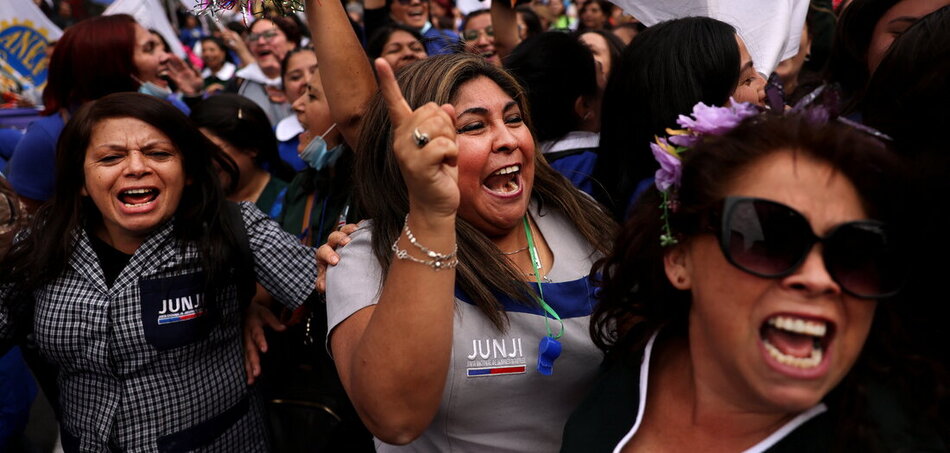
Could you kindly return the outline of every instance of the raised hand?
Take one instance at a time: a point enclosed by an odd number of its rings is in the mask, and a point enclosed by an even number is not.
[[[358,229],[358,224],[346,224],[337,231],[330,233],[326,243],[319,247],[316,254],[317,258],[317,265],[318,269],[317,274],[316,289],[321,292],[326,292],[326,272],[329,266],[335,266],[339,261],[339,256],[335,250],[345,245],[350,242],[350,235]]]
[[[197,71],[192,68],[178,56],[172,54],[169,55],[168,70],[168,75],[178,86],[182,93],[188,96],[200,95],[203,87],[203,80]]]
[[[408,190],[411,211],[416,211],[421,214],[445,217],[455,215],[459,204],[456,131],[454,122],[455,110],[450,104],[440,106],[430,102],[413,111],[403,96],[389,64],[381,58],[375,61],[381,91],[388,108],[393,127],[393,148]]]
[[[244,40],[239,34],[223,26],[220,29],[221,34],[226,46],[237,53],[240,60],[240,67],[242,68],[255,61],[255,60]]]

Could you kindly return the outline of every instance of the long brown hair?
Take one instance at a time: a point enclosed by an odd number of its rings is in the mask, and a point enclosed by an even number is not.
[[[356,191],[359,203],[373,221],[373,250],[385,274],[392,260],[391,244],[400,234],[409,207],[407,190],[392,148],[392,126],[384,100],[378,92],[370,102],[364,117],[355,168]],[[501,330],[505,329],[507,320],[501,305],[491,291],[508,294],[527,304],[533,304],[532,291],[523,281],[521,273],[502,256],[496,246],[485,235],[459,216],[456,222],[458,250],[457,286],[472,298],[481,311]],[[528,109],[523,89],[508,73],[487,63],[480,57],[463,54],[429,57],[404,68],[398,74],[398,83],[410,107],[417,108],[428,102],[440,104],[451,103],[462,85],[478,77],[487,77],[516,101],[530,129]],[[585,196],[546,163],[540,152],[536,152],[534,189],[531,197],[541,205],[542,214],[547,207],[552,207],[562,212],[597,251],[605,254],[610,250],[615,224],[593,200]]]

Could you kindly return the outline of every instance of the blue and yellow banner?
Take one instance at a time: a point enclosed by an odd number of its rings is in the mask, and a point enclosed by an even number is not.
[[[62,31],[46,17],[38,7],[30,0],[2,0],[0,4],[0,71],[4,79],[9,78],[14,80],[3,80],[4,87],[12,82],[22,86],[31,85],[41,88],[46,83],[48,60],[48,46],[62,35]]]

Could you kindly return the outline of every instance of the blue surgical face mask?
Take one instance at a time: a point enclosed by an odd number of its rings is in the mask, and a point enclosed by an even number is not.
[[[151,82],[142,82],[137,92],[144,94],[156,97],[162,99],[167,99],[172,93],[170,89],[161,87]]]
[[[336,124],[334,124],[322,134],[313,138],[303,151],[299,155],[301,159],[308,163],[309,166],[319,171],[329,165],[334,165],[337,160],[342,154],[343,148],[342,144],[338,145],[331,149],[328,149],[328,145],[323,137],[332,131]]]

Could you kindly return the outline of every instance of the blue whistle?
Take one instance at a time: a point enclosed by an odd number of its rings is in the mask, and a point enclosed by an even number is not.
[[[537,368],[538,372],[544,375],[551,375],[553,372],[553,365],[555,360],[560,356],[562,349],[561,343],[557,340],[550,337],[546,336],[541,339],[539,346],[538,363]]]

